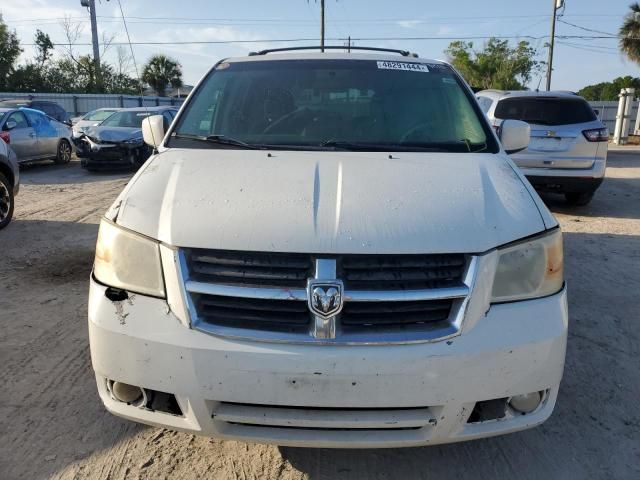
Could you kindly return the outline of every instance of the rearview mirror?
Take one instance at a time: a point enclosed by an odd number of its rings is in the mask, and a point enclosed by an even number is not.
[[[5,130],[10,130],[14,129],[17,125],[16,121],[10,120],[6,122],[5,126]]]
[[[503,121],[499,130],[499,138],[507,154],[511,154],[516,153],[525,149],[528,147],[530,140],[530,127],[528,123],[518,120],[513,120],[509,119]]]
[[[142,131],[144,142],[149,145],[155,148],[161,144],[165,134],[163,122],[164,119],[162,115],[151,115],[142,120]]]

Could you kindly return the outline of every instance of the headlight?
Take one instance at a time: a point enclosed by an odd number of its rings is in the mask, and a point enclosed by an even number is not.
[[[138,293],[159,297],[165,297],[165,290],[158,242],[121,228],[108,220],[102,219],[98,235],[94,265],[94,275],[97,280],[106,285]]]
[[[554,294],[561,290],[564,282],[563,271],[563,256],[562,235],[560,228],[556,230],[516,244],[502,248],[498,252],[499,257],[492,290],[492,302],[503,302],[536,298]]]

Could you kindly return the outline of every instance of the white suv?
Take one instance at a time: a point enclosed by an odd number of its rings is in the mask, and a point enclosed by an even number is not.
[[[217,62],[194,90],[166,133],[159,115],[144,120],[144,139],[158,148],[117,199],[101,222],[89,297],[89,326],[92,360],[100,396],[109,412],[136,421],[209,436],[288,445],[323,447],[384,447],[432,444],[478,438],[530,428],[545,421],[553,411],[563,371],[568,323],[561,234],[559,225],[505,153],[527,147],[529,126],[517,121],[503,122],[500,142],[461,77],[446,63],[380,50],[376,53],[261,53]]]
[[[499,129],[503,119],[515,119],[525,121],[531,125],[531,140],[527,149],[512,156],[514,161],[537,190],[548,192],[563,193],[568,203],[575,205],[587,205],[604,179],[607,157],[609,133],[588,103],[583,98],[569,92],[542,92],[485,90],[476,93],[479,104],[488,117],[494,128]]]

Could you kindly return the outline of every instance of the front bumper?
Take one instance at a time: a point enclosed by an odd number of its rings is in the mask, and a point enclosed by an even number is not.
[[[84,137],[74,138],[74,144],[76,148],[76,154],[81,160],[81,166],[87,168],[139,167],[151,155],[151,149],[144,144],[128,144],[124,142],[117,144],[110,143],[98,144],[90,141]]]
[[[322,447],[400,447],[453,442],[518,431],[542,423],[552,414],[564,365],[568,321],[565,291],[543,299],[496,305],[468,331],[448,341],[412,345],[356,346],[302,345],[248,342],[220,338],[188,328],[171,310],[165,301],[135,294],[120,303],[105,298],[105,287],[91,280],[89,307],[89,329],[92,361],[101,398],[109,412],[132,420],[208,436],[284,445]],[[472,423],[467,422],[476,402],[538,391],[545,392],[545,400],[536,411],[526,415],[508,415],[501,419]],[[109,379],[175,395],[183,415],[173,415],[115,401],[106,386]]]

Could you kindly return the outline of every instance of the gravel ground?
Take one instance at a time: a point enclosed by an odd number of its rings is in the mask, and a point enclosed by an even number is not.
[[[555,413],[547,423],[536,429],[497,438],[450,445],[411,449],[346,451],[286,448],[221,441],[137,425],[108,414],[99,401],[90,364],[86,322],[88,284],[98,220],[129,178],[127,174],[102,175],[86,173],[75,161],[66,166],[40,165],[25,168],[14,222],[0,234],[0,375],[4,386],[0,395],[0,479],[69,479],[180,478],[379,479],[402,478],[636,479],[640,477],[640,338],[638,320],[640,309],[640,149],[611,152],[607,178],[590,206],[570,209],[558,198],[545,198],[564,228],[571,325],[565,374]]]

